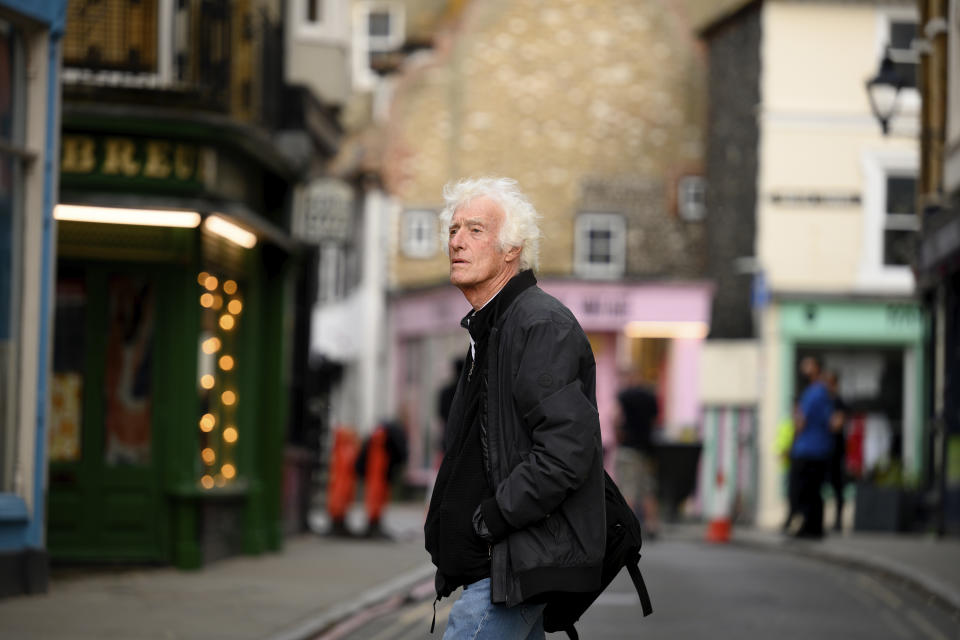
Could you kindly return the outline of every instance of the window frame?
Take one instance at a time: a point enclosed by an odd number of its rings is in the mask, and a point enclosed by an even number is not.
[[[173,43],[178,36],[177,25],[181,20],[178,14],[182,11],[189,11],[189,6],[178,10],[175,0],[157,0],[157,63],[155,72],[138,72],[107,70],[92,70],[63,64],[61,71],[61,81],[65,84],[83,84],[130,87],[169,87],[176,84],[175,71],[176,48]]]
[[[911,22],[915,24],[919,33],[921,28],[915,7],[885,7],[878,10],[875,48],[876,52],[875,56],[876,66],[869,70],[871,75],[875,74],[878,66],[891,42],[892,36],[892,24],[898,22]],[[898,108],[893,120],[903,116],[914,118],[919,116],[921,101],[920,93],[916,87],[905,87],[900,92],[898,99]],[[898,49],[893,51],[891,57],[896,62],[903,62],[906,60],[895,60],[894,56],[900,57],[905,50]],[[919,52],[914,52],[918,66],[917,74],[919,77]]]
[[[626,264],[626,220],[623,214],[615,212],[585,211],[576,216],[574,233],[574,270],[577,275],[584,278],[607,279],[615,279],[624,276]],[[611,231],[610,242],[610,261],[604,263],[591,261],[591,242],[590,233],[595,230],[605,230]]]
[[[860,290],[880,291],[888,293],[909,294],[913,292],[915,283],[911,266],[884,265],[884,233],[888,227],[887,210],[887,178],[898,176],[918,177],[919,173],[919,152],[914,149],[904,149],[899,151],[879,152],[864,152],[862,157],[863,183],[863,200],[862,204],[863,230],[861,241],[861,255],[857,286]]]
[[[21,369],[24,356],[24,338],[22,328],[25,320],[24,281],[27,253],[24,249],[26,216],[25,198],[27,186],[29,165],[35,157],[27,145],[28,88],[27,63],[30,34],[18,21],[3,18],[13,36],[13,54],[10,61],[11,97],[11,129],[9,139],[0,139],[0,157],[10,162],[10,268],[8,321],[9,325],[9,349],[0,376],[4,401],[0,411],[0,439],[3,458],[0,462],[0,493],[15,490],[18,461],[20,433],[21,385],[17,372]]]
[[[677,211],[681,219],[692,222],[702,221],[706,216],[706,181],[704,177],[699,175],[684,175],[677,181]],[[695,191],[699,193],[699,201],[695,201],[692,195]]]
[[[351,48],[352,74],[354,87],[363,90],[372,89],[376,83],[377,77],[370,66],[370,53],[393,51],[400,47],[405,39],[405,15],[404,6],[398,3],[373,0],[355,3],[353,7]],[[384,10],[390,13],[390,33],[386,36],[370,37],[369,32],[369,14]]]
[[[315,41],[326,41],[336,43],[345,43],[348,39],[345,21],[347,15],[348,3],[344,0],[315,0],[322,8],[323,19],[318,21],[310,21],[307,17],[308,0],[293,0],[292,18],[294,23],[294,31],[298,38]]]
[[[420,259],[432,258],[437,254],[439,241],[439,231],[438,216],[435,211],[427,209],[410,209],[403,211],[401,227],[401,250],[405,257]],[[416,238],[412,237],[414,227],[424,232]]]

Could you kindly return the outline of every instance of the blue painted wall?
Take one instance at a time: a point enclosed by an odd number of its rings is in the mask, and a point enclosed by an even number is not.
[[[47,389],[49,374],[47,354],[51,329],[51,306],[55,258],[54,251],[55,229],[53,215],[56,193],[60,124],[60,86],[59,75],[61,38],[65,28],[66,0],[0,0],[0,6],[43,24],[48,30],[48,49],[49,63],[47,71],[48,92],[45,118],[46,142],[42,157],[43,177],[43,226],[41,264],[42,273],[39,310],[40,338],[38,353],[37,403],[35,433],[36,448],[32,468],[34,476],[33,511],[29,514],[23,500],[17,495],[0,493],[0,551],[44,547],[46,475],[46,461]],[[27,117],[37,117],[35,110]]]

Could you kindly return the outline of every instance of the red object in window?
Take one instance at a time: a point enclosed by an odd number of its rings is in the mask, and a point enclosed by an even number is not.
[[[846,436],[845,459],[845,465],[847,473],[854,477],[858,477],[862,475],[863,469],[863,449],[865,430],[865,415],[861,413],[857,413],[852,415]]]

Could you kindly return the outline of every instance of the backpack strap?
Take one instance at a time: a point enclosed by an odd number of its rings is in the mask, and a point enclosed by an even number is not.
[[[564,629],[569,639],[570,640],[579,640],[579,635],[572,623],[570,626]]]
[[[644,617],[649,616],[652,612],[652,605],[647,588],[642,576],[637,562],[628,562],[626,566],[633,582],[639,597]]]

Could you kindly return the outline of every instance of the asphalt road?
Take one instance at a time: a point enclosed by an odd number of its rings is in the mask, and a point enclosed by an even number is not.
[[[629,577],[623,572],[579,622],[578,631],[584,640],[621,638],[715,640],[747,638],[877,640],[960,640],[960,616],[911,588],[878,575],[801,556],[727,545],[713,546],[693,541],[661,541],[646,543],[641,566],[653,600],[654,614],[644,620]],[[406,640],[442,637],[452,601],[442,601],[437,607],[437,629],[433,636],[428,633],[433,610],[426,584],[420,599],[405,603],[391,602],[354,619],[321,637],[325,640]],[[565,638],[564,634],[549,634],[548,638]]]

